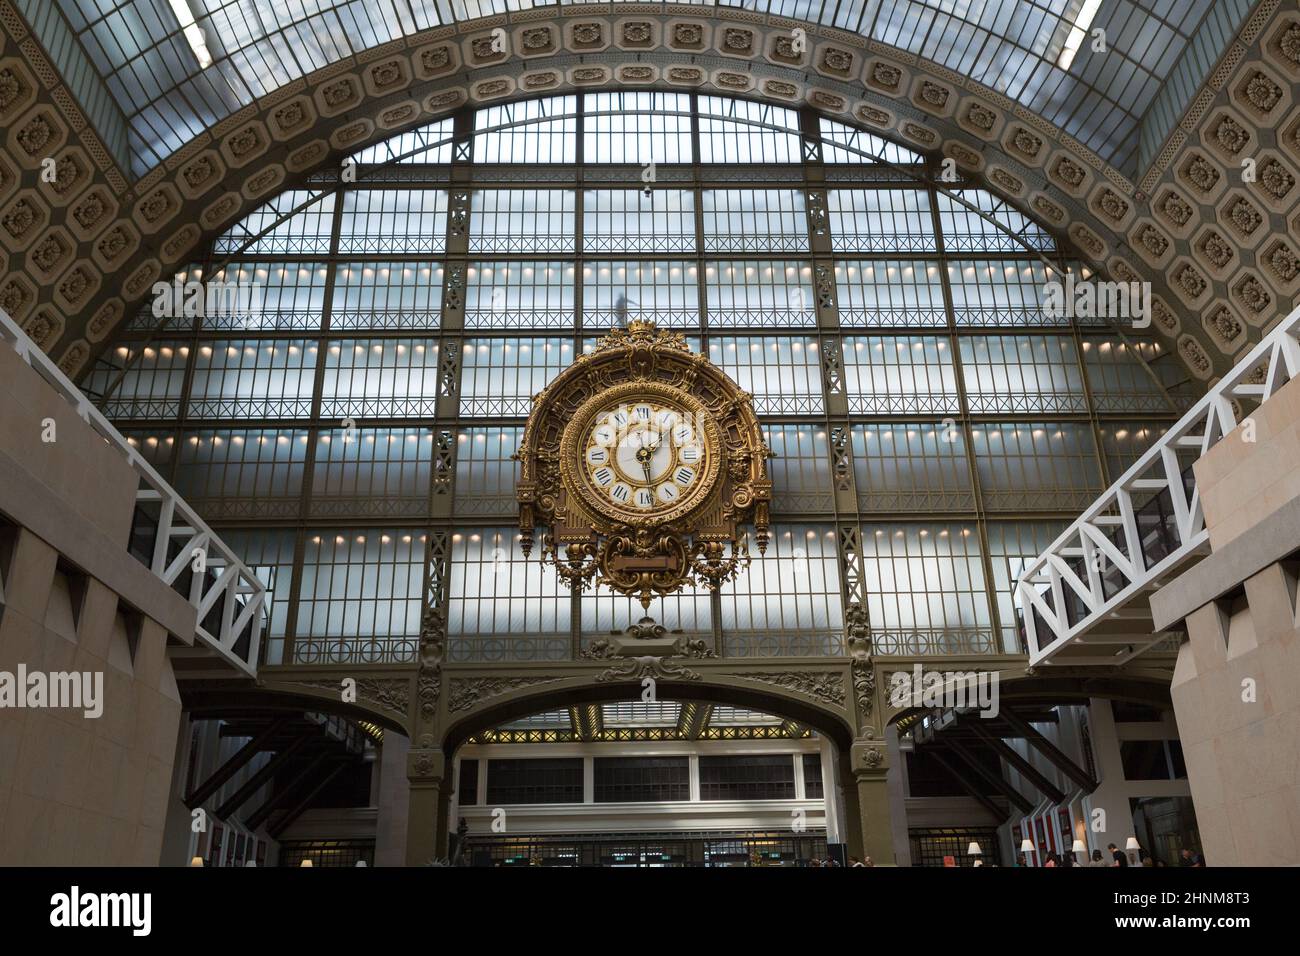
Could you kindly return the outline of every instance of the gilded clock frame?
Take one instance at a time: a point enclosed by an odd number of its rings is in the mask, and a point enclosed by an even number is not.
[[[750,562],[742,525],[751,524],[760,554],[769,540],[771,482],[767,469],[768,450],[749,395],[703,355],[691,351],[682,333],[657,329],[652,322],[634,320],[624,329],[614,329],[536,395],[519,450],[520,474],[516,487],[522,551],[528,556],[541,528],[543,556],[572,588],[581,590],[598,581],[623,594],[638,594],[646,607],[652,594],[668,594],[692,582],[714,589],[737,574]],[[586,473],[586,439],[596,417],[618,403],[632,404],[641,399],[670,403],[695,417],[707,459],[697,484],[672,508],[644,514],[617,505],[589,484]],[[658,559],[661,570],[648,569]]]

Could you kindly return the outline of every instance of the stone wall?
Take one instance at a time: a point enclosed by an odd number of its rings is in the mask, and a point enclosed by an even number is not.
[[[1185,621],[1188,639],[1180,649],[1171,690],[1206,860],[1211,865],[1300,865],[1300,626],[1296,613],[1296,558],[1300,556],[1300,381],[1291,381],[1253,415],[1254,441],[1245,423],[1217,445],[1195,466],[1213,553],[1152,597],[1154,624],[1159,630]]]
[[[31,708],[0,704],[0,865],[157,865],[182,705],[166,650],[169,632],[193,636],[194,610],[126,552],[138,479],[121,454],[96,434],[12,349],[0,347],[0,633],[0,681],[16,682],[21,666],[29,673],[72,672],[101,675],[100,717],[86,716],[86,709]]]

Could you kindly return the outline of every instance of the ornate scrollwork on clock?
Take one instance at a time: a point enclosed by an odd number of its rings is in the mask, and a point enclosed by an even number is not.
[[[620,593],[638,597],[647,609],[654,596],[671,593],[691,582],[714,589],[743,570],[751,560],[742,526],[751,523],[760,554],[768,543],[771,488],[766,461],[769,456],[749,396],[704,356],[691,351],[680,333],[657,330],[652,322],[634,321],[604,337],[590,354],[581,355],[536,397],[517,457],[521,465],[517,493],[523,551],[530,554],[540,529],[542,556],[570,587],[581,590],[600,582]]]

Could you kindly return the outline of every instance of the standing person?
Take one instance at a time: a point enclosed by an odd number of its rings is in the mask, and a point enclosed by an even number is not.
[[[1115,867],[1125,867],[1129,866],[1129,862],[1123,851],[1119,850],[1114,843],[1110,843],[1107,847],[1111,854],[1113,861],[1111,865]]]

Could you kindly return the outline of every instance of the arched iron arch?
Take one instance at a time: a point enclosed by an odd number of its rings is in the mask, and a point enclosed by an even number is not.
[[[831,709],[791,695],[744,686],[743,682],[724,682],[705,678],[700,681],[661,679],[656,682],[656,698],[683,702],[720,703],[766,712],[803,723],[832,741],[841,753],[847,752],[855,736],[846,716],[840,716]],[[641,686],[635,683],[590,681],[575,685],[570,682],[537,686],[499,704],[489,704],[449,723],[442,736],[442,749],[449,759],[474,733],[540,712],[579,704],[624,702]]]
[[[1032,245],[1021,235],[958,194],[934,174],[941,152],[898,143],[878,130],[871,130],[847,117],[816,111],[845,126],[925,157],[926,161],[920,170],[890,161],[883,156],[858,147],[836,142],[836,149],[854,155],[895,172],[914,184],[930,189],[991,225],[1055,275],[1065,276],[1076,273],[1062,260],[1054,261]],[[435,142],[420,144],[370,167],[348,182],[339,174],[330,182],[314,186],[312,179],[321,176],[321,170],[333,168],[343,150],[334,151],[311,172],[304,174],[294,183],[284,183],[278,194],[307,187],[311,193],[211,265],[201,280],[206,298],[208,283],[257,242],[300,213],[344,189],[382,181],[381,173],[408,158],[455,142],[453,136]],[[151,328],[103,391],[100,400],[107,400],[120,387],[132,365],[138,362],[144,350],[168,330],[174,317],[169,315]],[[427,122],[408,130],[391,131],[350,148],[348,153],[354,153],[397,138],[416,129],[433,125]],[[510,122],[475,130],[475,134],[498,131],[553,119],[547,118]],[[792,106],[752,92],[730,98],[788,108]],[[1038,223],[1053,234],[1060,249],[1069,250],[1071,242],[1063,232]],[[441,122],[462,112],[474,113],[489,107],[483,105],[463,106],[434,123]],[[511,98],[491,106],[525,102],[547,98],[546,94]],[[775,130],[783,128],[759,122],[736,119],[738,125]],[[992,185],[975,178],[966,187],[986,189],[996,195]],[[1126,338],[1125,333],[1107,318],[1107,325],[1112,332]],[[664,91],[659,87],[651,85],[644,89]],[[1145,360],[1135,351],[1139,361],[1146,367]],[[818,135],[818,144],[826,144],[826,140]],[[209,240],[220,233],[213,230]]]
[[[291,679],[267,683],[249,684],[236,683],[229,686],[212,686],[186,687],[181,694],[185,711],[196,719],[218,719],[255,713],[300,713],[304,711],[315,711],[350,719],[370,722],[405,736],[410,734],[406,715],[380,706],[365,696],[359,696],[356,703],[344,703],[338,690],[315,686],[294,687]]]

